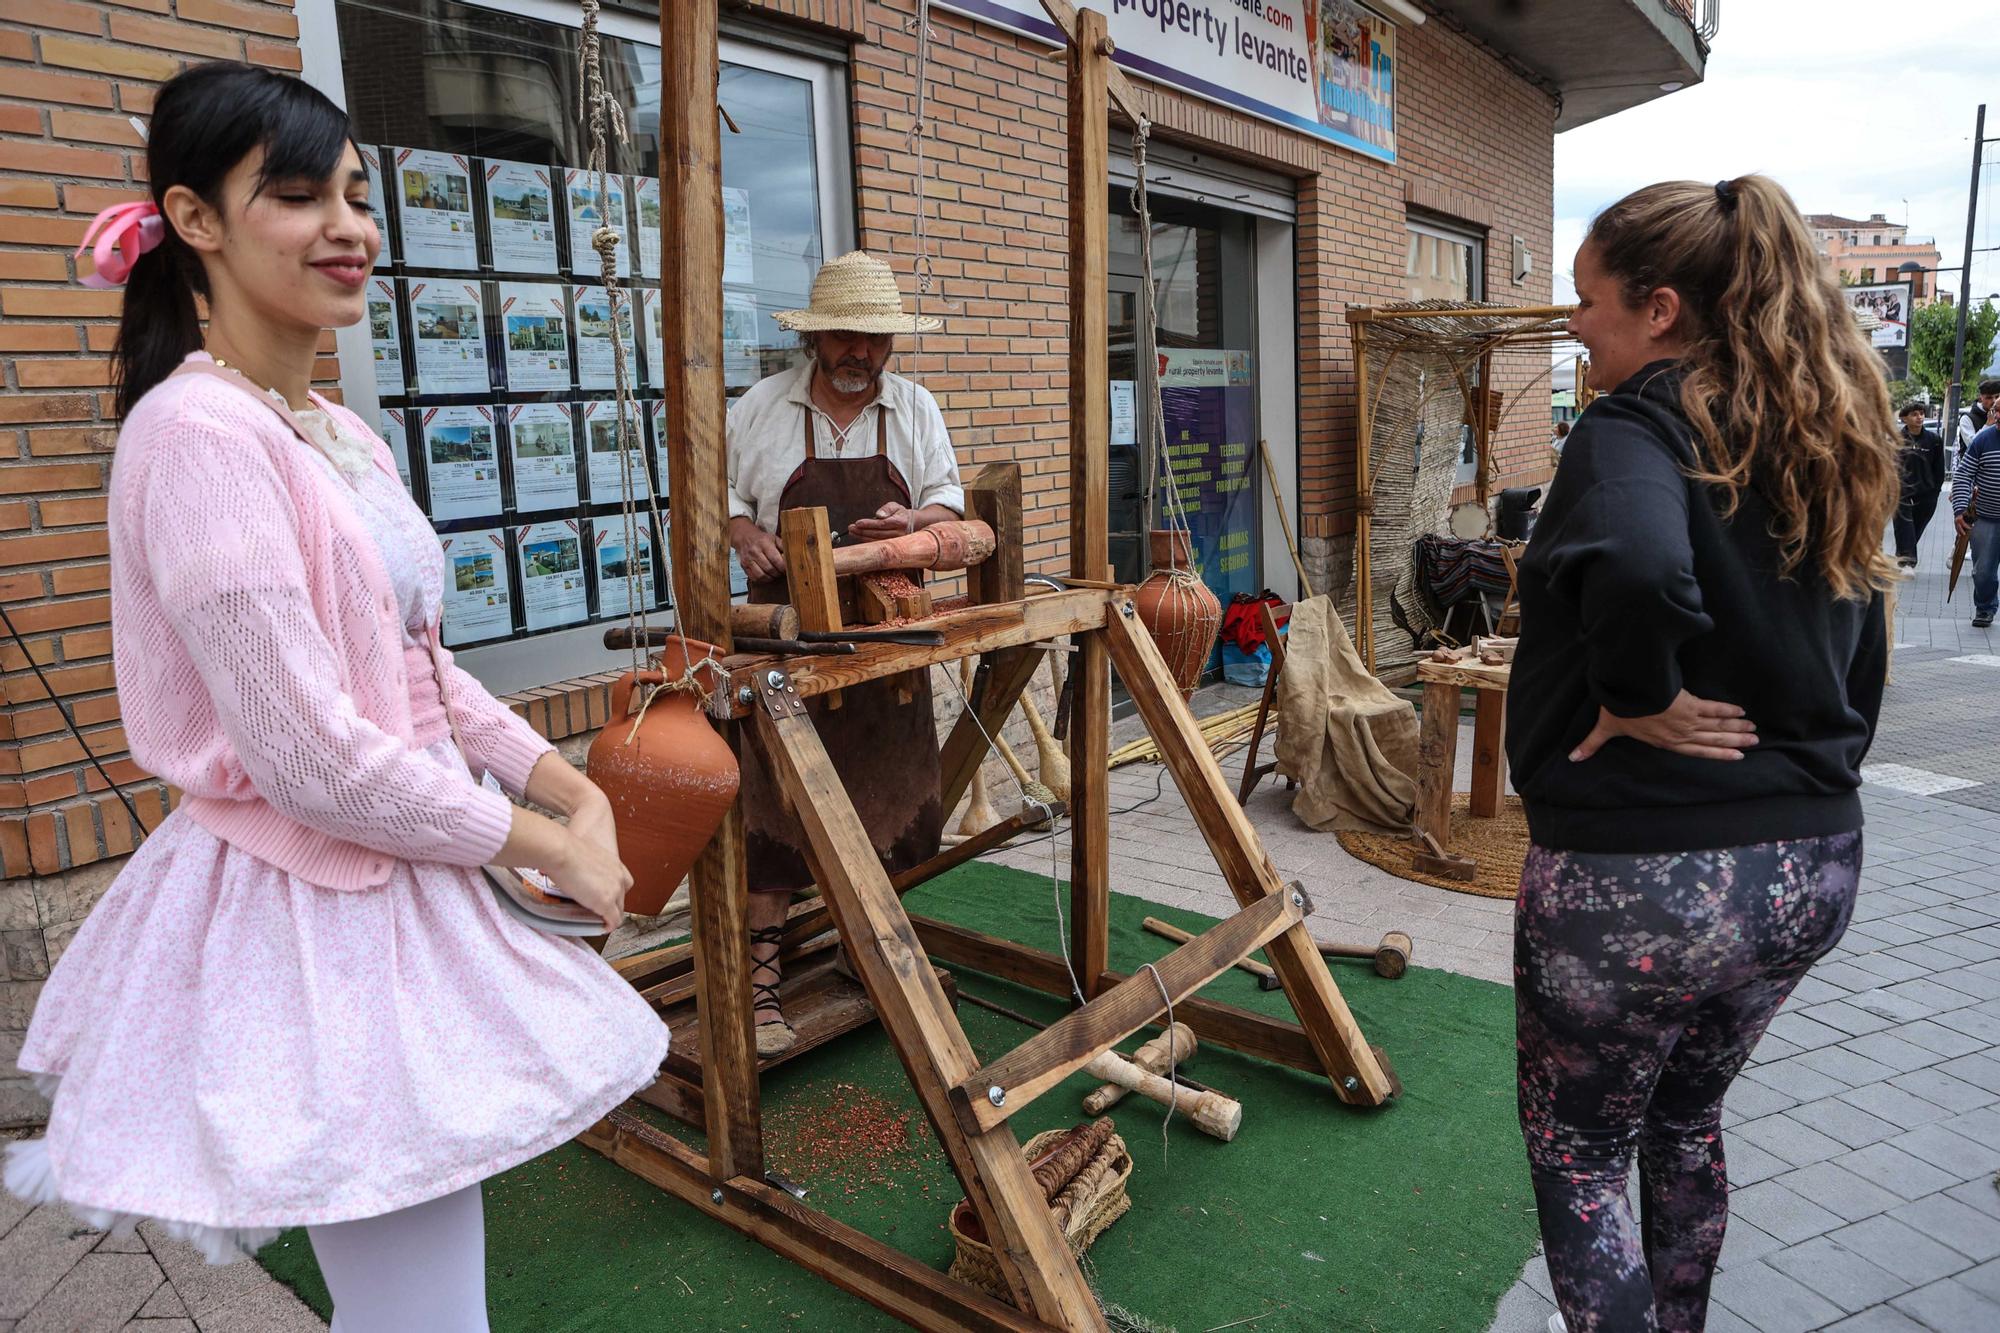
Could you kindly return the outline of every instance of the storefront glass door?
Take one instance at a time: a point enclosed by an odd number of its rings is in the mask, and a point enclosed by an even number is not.
[[[1126,189],[1112,189],[1110,236],[1111,550],[1119,579],[1137,581],[1147,573],[1146,530],[1185,518],[1200,575],[1225,604],[1234,593],[1257,591],[1262,567],[1259,536],[1258,373],[1252,220],[1226,211],[1154,195],[1152,202],[1157,361],[1167,457],[1153,459],[1148,448],[1154,410],[1138,363],[1145,347],[1139,324],[1144,275],[1139,227]],[[1153,498],[1150,514],[1146,502],[1149,471]]]

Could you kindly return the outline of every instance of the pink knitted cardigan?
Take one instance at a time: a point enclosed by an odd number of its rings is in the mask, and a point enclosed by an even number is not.
[[[178,810],[223,840],[309,883],[341,891],[378,887],[398,860],[477,866],[492,861],[510,831],[511,804],[427,756],[415,741],[422,712],[436,713],[440,687],[470,765],[518,795],[550,745],[450,660],[431,625],[429,649],[406,652],[391,581],[353,504],[271,403],[206,366],[170,378],[143,397],[119,433],[109,499],[114,665],[133,759],[187,794]],[[345,430],[376,441],[376,465],[394,474],[391,453],[352,413],[315,399]]]

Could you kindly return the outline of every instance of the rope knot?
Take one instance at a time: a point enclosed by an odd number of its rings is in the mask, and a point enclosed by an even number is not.
[[[621,239],[617,231],[608,224],[597,228],[591,235],[591,245],[600,255],[609,257],[614,254]]]

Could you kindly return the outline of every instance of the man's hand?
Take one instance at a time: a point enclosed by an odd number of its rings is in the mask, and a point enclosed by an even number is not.
[[[730,542],[748,578],[755,582],[770,582],[786,575],[781,541],[773,534],[765,531],[750,519],[739,516],[731,519],[729,529]]]
[[[1962,537],[1970,536],[1972,529],[1972,524],[1967,513],[1962,513],[1954,515],[1954,525],[1957,534]]]
[[[873,517],[859,520],[849,525],[849,535],[861,541],[876,541],[907,535],[917,530],[919,525],[917,512],[897,502],[891,501],[881,506]]]
[[[1688,756],[1724,761],[1741,760],[1745,750],[1758,744],[1755,726],[1737,705],[1701,699],[1683,690],[1665,712],[1643,717],[1620,718],[1601,708],[1597,725],[1569,757],[1574,763],[1589,759],[1612,737],[1626,736],[1652,746]]]

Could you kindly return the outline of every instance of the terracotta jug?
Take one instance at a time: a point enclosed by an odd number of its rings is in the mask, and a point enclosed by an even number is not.
[[[1148,534],[1153,570],[1135,592],[1136,613],[1152,635],[1185,699],[1191,695],[1214,648],[1221,623],[1221,607],[1217,597],[1191,568],[1191,540],[1187,531],[1157,528]]]
[[[659,913],[714,834],[738,792],[739,774],[735,754],[700,709],[698,695],[690,691],[660,691],[647,700],[651,687],[684,674],[683,644],[676,639],[659,652],[659,669],[624,673],[611,689],[611,719],[589,747],[587,773],[611,801],[622,858],[636,881],[625,902],[626,911],[645,916]],[[696,662],[708,654],[711,646],[688,639],[686,649]],[[634,715],[643,704],[645,710],[634,727]]]

